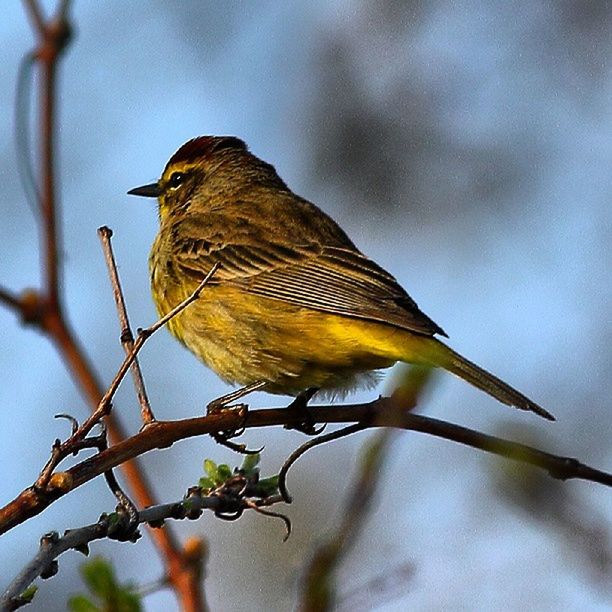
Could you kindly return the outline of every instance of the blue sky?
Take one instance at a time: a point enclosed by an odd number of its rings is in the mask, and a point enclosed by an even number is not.
[[[553,425],[507,409],[449,376],[442,376],[423,409],[426,413],[494,433],[505,431],[605,469],[610,467],[611,278],[610,170],[612,159],[610,11],[579,8],[582,3],[513,2],[502,5],[438,0],[403,11],[401,3],[336,2],[184,3],[74,3],[76,37],[61,68],[59,155],[65,271],[64,284],[69,316],[106,382],[110,381],[122,357],[112,299],[95,228],[110,225],[133,325],[142,327],[156,318],[148,289],[147,257],[157,224],[153,203],[126,197],[126,190],[156,178],[174,149],[199,134],[235,134],[245,139],[256,154],[274,164],[291,187],[335,216],[362,250],[392,272],[431,317],[447,330],[454,348],[517,386],[559,417]],[[395,441],[377,507],[343,568],[341,591],[345,594],[409,561],[417,570],[398,599],[382,603],[380,609],[474,609],[607,610],[611,591],[593,580],[584,546],[549,507],[539,518],[500,496],[498,462],[484,455],[417,434],[404,434]],[[364,436],[316,451],[299,462],[292,474],[294,536],[283,546],[281,526],[253,515],[229,526],[210,517],[176,527],[183,533],[204,533],[211,543],[207,585],[212,609],[262,609],[274,601],[280,610],[291,608],[303,561],[316,542],[336,524]],[[51,345],[36,332],[20,327],[13,314],[1,309],[0,459],[6,500],[31,483],[46,459],[52,439],[65,434],[66,425],[51,418],[58,411],[82,417],[88,412]],[[0,53],[3,61],[0,172],[5,190],[0,237],[0,284],[16,290],[38,283],[37,230],[20,188],[13,144],[14,87],[18,62],[33,42],[21,5],[11,2],[0,25]],[[162,331],[146,347],[141,361],[153,405],[161,418],[191,417],[228,388]],[[92,522],[114,502],[101,481],[90,483],[1,540],[0,567],[18,567],[33,554],[40,534]],[[204,456],[232,462],[236,459],[207,440],[192,440],[144,459],[163,501],[175,500],[199,477]],[[601,524],[609,539],[610,492],[586,483],[566,483],[562,508],[578,508],[585,523]],[[162,571],[148,542],[138,548],[102,543],[94,550],[112,556],[132,580],[149,582]],[[274,471],[302,438],[286,431],[257,431],[245,437],[251,447],[265,442],[264,470]],[[62,559],[59,577],[43,585],[40,601],[65,601],[66,592],[77,588],[77,554]],[[116,404],[132,430],[139,428],[135,396],[126,380]],[[383,164],[387,185],[374,186],[372,158],[359,152],[360,137]],[[163,610],[173,598],[166,593],[147,598],[148,610]],[[278,405],[283,399],[259,395],[251,405]]]

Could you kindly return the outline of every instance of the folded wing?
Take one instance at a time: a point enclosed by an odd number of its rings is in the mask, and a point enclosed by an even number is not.
[[[289,246],[266,240],[260,234],[254,244],[246,240],[236,244],[224,244],[217,240],[196,239],[184,237],[176,242],[179,264],[185,273],[200,278],[204,277],[216,261],[221,265],[215,277],[215,283],[228,283],[250,293],[329,313],[387,323],[424,335],[447,334],[420,310],[417,305],[391,275],[356,249],[310,243]]]

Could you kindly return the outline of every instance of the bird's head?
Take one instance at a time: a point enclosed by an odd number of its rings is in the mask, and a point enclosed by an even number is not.
[[[223,208],[224,202],[242,190],[257,185],[272,185],[286,187],[272,166],[252,155],[243,141],[238,138],[230,136],[201,136],[188,141],[177,150],[167,163],[161,177],[157,182],[132,189],[128,194],[158,199],[160,217],[162,221],[167,217],[185,213],[194,203],[203,211]]]

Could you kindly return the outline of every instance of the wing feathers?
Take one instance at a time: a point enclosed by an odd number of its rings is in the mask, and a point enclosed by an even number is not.
[[[447,334],[418,308],[416,304],[389,273],[355,249],[311,244],[288,246],[271,242],[255,245],[245,243],[228,245],[211,243],[205,240],[187,239],[182,242],[176,252],[181,266],[191,275],[204,276],[216,261],[222,264],[215,278],[215,283],[230,283],[251,293],[274,299],[284,300],[296,305],[331,313],[383,322],[426,335]]]

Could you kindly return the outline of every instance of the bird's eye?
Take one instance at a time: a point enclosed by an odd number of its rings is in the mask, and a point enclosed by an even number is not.
[[[168,181],[169,187],[175,189],[182,185],[185,179],[185,174],[180,172],[174,172],[170,177]]]

